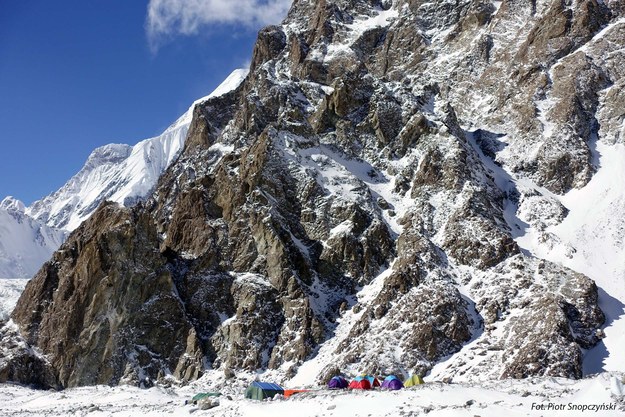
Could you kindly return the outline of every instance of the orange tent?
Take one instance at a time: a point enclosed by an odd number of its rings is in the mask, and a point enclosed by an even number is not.
[[[287,398],[297,393],[306,392],[310,391],[309,390],[297,389],[285,389],[284,392],[284,397]]]

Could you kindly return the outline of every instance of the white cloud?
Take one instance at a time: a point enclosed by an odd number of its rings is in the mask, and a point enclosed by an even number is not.
[[[153,50],[157,50],[162,40],[177,35],[196,35],[203,27],[213,24],[222,24],[243,25],[249,28],[259,28],[268,24],[279,23],[285,16],[293,0],[150,0],[147,10],[146,27],[148,39]]]

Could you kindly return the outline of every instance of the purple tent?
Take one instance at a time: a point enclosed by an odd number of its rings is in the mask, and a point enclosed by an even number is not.
[[[348,383],[346,379],[341,376],[334,376],[328,383],[328,387],[331,389],[344,389],[348,387]]]
[[[393,390],[398,390],[402,388],[403,388],[403,384],[401,380],[399,380],[396,376],[392,375],[386,377],[383,382],[381,387],[384,389]]]

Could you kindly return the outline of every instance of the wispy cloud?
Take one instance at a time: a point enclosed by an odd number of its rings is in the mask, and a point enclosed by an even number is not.
[[[147,10],[146,30],[151,49],[156,52],[163,41],[177,35],[194,35],[207,26],[217,24],[223,24],[242,25],[249,28],[259,28],[265,25],[280,22],[285,16],[293,0],[150,0]]]

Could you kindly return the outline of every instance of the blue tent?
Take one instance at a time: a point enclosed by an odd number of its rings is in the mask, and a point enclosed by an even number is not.
[[[284,389],[277,384],[262,382],[255,381],[248,387],[245,393],[245,398],[260,400],[267,398],[273,398],[274,396],[279,394],[284,395]]]

